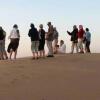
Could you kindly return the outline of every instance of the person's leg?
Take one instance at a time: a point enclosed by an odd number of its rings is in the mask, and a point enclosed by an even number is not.
[[[78,44],[80,49],[80,53],[84,53],[83,48],[83,39],[79,39],[78,41],[79,43]]]
[[[87,52],[86,41],[84,43],[84,50],[86,54]]]
[[[35,59],[38,59],[39,58],[38,53],[39,52],[35,52]]]
[[[38,55],[41,59],[42,56],[41,51],[39,51],[38,54]]]
[[[1,59],[4,60],[4,54],[3,56],[4,48],[4,42],[2,40],[0,46],[1,44],[0,48],[1,46]]]
[[[5,49],[5,39],[3,42],[3,55],[6,60],[8,59],[7,53]]]
[[[76,53],[78,53],[78,45],[79,44],[75,43]]]
[[[6,51],[4,51],[3,54],[6,60],[8,59],[8,56]]]
[[[81,52],[81,41],[82,40],[78,39],[78,47]]]
[[[0,60],[4,60],[2,51],[0,51]]]
[[[0,57],[1,55],[1,60],[4,60],[3,54],[2,50],[0,54],[1,54]]]
[[[88,40],[86,43],[87,53],[88,53],[92,52],[90,50],[90,42]]]
[[[49,51],[48,52],[48,56],[46,57],[54,57],[53,54],[53,52],[52,41],[47,41],[47,46]]]
[[[35,49],[36,57],[34,58],[38,59],[39,58],[38,54],[39,42],[40,41],[35,41]]]
[[[50,54],[50,50],[49,41],[45,41],[47,42],[48,54],[49,56]]]
[[[11,48],[10,52],[10,56],[9,59],[11,60],[12,59],[12,55],[13,51]]]
[[[86,41],[86,53],[88,53],[88,41]]]
[[[57,52],[57,51],[58,39],[56,39],[55,50],[56,54]]]
[[[82,38],[80,42],[81,52],[83,52],[83,43]]]
[[[90,43],[89,41],[88,50],[89,48],[89,53],[91,53],[90,47]]]
[[[53,53],[55,53],[55,38],[53,41],[52,47],[53,45]]]
[[[45,59],[45,50],[41,51],[43,52],[43,56]]]
[[[57,52],[57,49],[58,39],[55,39],[53,45],[53,51],[56,55]]]
[[[17,53],[17,49],[14,53],[14,59],[16,60]]]
[[[72,40],[71,52],[72,55],[74,51],[74,42]]]
[[[53,56],[53,50],[52,41],[49,42],[50,50],[50,55]]]
[[[35,54],[36,53],[32,52],[33,57],[31,58],[34,59],[35,59]]]
[[[35,59],[35,41],[31,41],[31,47],[32,55],[33,55],[32,59]]]

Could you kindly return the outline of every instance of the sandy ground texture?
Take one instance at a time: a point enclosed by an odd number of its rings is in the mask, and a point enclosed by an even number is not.
[[[94,54],[90,55],[90,54],[81,55],[75,54],[76,55],[67,54],[65,55],[58,55],[53,58],[40,59],[35,61],[30,59],[30,58],[19,59],[16,61],[0,61],[0,100],[100,100],[100,54]]]

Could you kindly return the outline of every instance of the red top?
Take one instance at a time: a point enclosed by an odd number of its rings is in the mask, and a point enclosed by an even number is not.
[[[83,38],[85,31],[82,29],[80,29],[78,33],[78,38]]]

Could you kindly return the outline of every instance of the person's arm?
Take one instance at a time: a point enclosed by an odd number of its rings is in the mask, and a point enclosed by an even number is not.
[[[17,30],[18,38],[20,38],[20,34],[19,30]]]
[[[3,29],[4,41],[6,37],[6,33]]]
[[[70,35],[72,35],[72,33],[68,31],[66,32]]]
[[[31,37],[31,30],[29,30],[28,36]]]

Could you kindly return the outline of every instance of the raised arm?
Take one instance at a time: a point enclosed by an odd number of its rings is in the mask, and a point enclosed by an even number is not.
[[[70,35],[72,35],[72,33],[68,31],[66,32]]]

